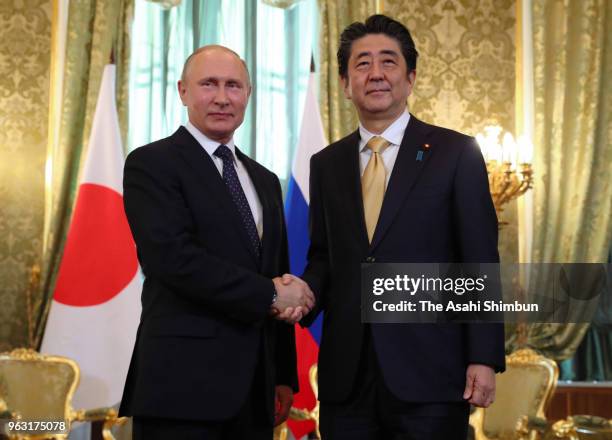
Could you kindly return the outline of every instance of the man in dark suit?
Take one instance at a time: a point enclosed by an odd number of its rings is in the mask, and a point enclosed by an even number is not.
[[[495,324],[365,324],[360,321],[360,264],[366,262],[462,262],[485,263],[498,262],[496,216],[489,191],[485,163],[473,138],[422,122],[406,111],[407,100],[415,83],[417,52],[409,32],[401,23],[381,15],[374,15],[365,22],[351,24],[342,32],[338,53],[339,71],[346,97],[355,105],[360,121],[359,129],[324,149],[312,157],[310,172],[311,243],[304,278],[316,295],[316,307],[301,323],[308,326],[320,309],[324,314],[318,369],[321,431],[324,439],[387,439],[466,439],[469,403],[485,407],[494,401],[495,373],[505,368],[503,326]]]
[[[178,87],[181,99],[188,110],[189,122],[169,137],[137,149],[126,160],[124,176],[124,197],[126,214],[137,246],[139,258],[145,278],[142,296],[142,315],[120,410],[120,414],[134,416],[134,437],[138,439],[271,439],[273,425],[286,420],[297,381],[293,322],[312,306],[314,298],[304,283],[282,284],[277,276],[289,270],[280,183],[275,175],[245,155],[234,145],[233,132],[242,122],[251,88],[246,65],[234,52],[221,46],[207,46],[196,51],[187,60]]]

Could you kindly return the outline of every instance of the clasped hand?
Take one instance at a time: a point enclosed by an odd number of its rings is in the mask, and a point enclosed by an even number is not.
[[[286,274],[281,277],[277,277],[273,279],[276,290],[277,296],[275,301],[271,308],[271,314],[277,319],[285,321],[290,324],[294,324],[307,314],[314,307],[315,299],[314,295],[307,283],[295,276],[290,274]]]

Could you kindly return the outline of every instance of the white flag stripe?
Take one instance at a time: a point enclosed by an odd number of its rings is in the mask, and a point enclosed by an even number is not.
[[[137,330],[140,306],[140,294],[142,286],[140,271],[135,276],[122,292],[106,303],[89,307],[77,307],[62,304],[54,301],[49,315],[43,348],[44,353],[66,356],[76,361],[81,369],[81,382],[75,394],[73,406],[78,409],[114,405],[120,401]]]
[[[122,184],[123,167],[124,161],[120,131],[117,121],[117,111],[115,98],[115,75],[116,67],[112,65],[107,65],[104,70],[101,84],[99,97],[93,119],[88,149],[82,177],[81,183],[94,183],[111,188],[121,194],[123,193]]]
[[[315,74],[311,72],[309,78],[299,139],[298,146],[295,157],[292,170],[292,174],[304,197],[305,201],[309,204],[309,173],[310,157],[327,145],[323,127],[315,88],[316,84],[315,78]]]

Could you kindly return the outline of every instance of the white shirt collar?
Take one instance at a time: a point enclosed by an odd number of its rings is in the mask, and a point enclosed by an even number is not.
[[[410,119],[410,114],[406,109],[396,120],[379,135],[388,141],[393,145],[399,146],[403,138],[405,130]],[[359,126],[359,132],[361,140],[363,142],[362,151],[370,138],[377,135],[370,132],[360,123]]]
[[[214,158],[214,153],[221,143],[213,140],[209,138],[205,135],[196,127],[189,120],[185,125],[185,127],[190,133],[206,151],[210,156]],[[236,157],[234,140],[232,137],[229,142],[225,144],[232,152],[234,156],[234,160],[236,160]]]

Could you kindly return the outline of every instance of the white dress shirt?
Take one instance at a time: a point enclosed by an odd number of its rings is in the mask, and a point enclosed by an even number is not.
[[[381,156],[386,172],[386,185],[388,185],[404,134],[410,118],[410,115],[406,109],[392,124],[379,135],[391,144],[382,152]],[[360,141],[359,145],[360,171],[360,175],[363,176],[364,171],[370,159],[372,152],[366,145],[371,138],[377,135],[370,132],[360,123],[359,126]]]
[[[246,169],[236,155],[233,137],[226,145],[232,151],[234,159],[234,163],[240,183],[249,205],[260,239],[262,238],[263,230],[263,226],[262,207],[258,196],[252,181]],[[223,175],[223,160],[213,154],[221,143],[210,139],[205,135],[189,121],[186,123],[185,127],[193,136],[209,155],[213,161],[221,176]]]

